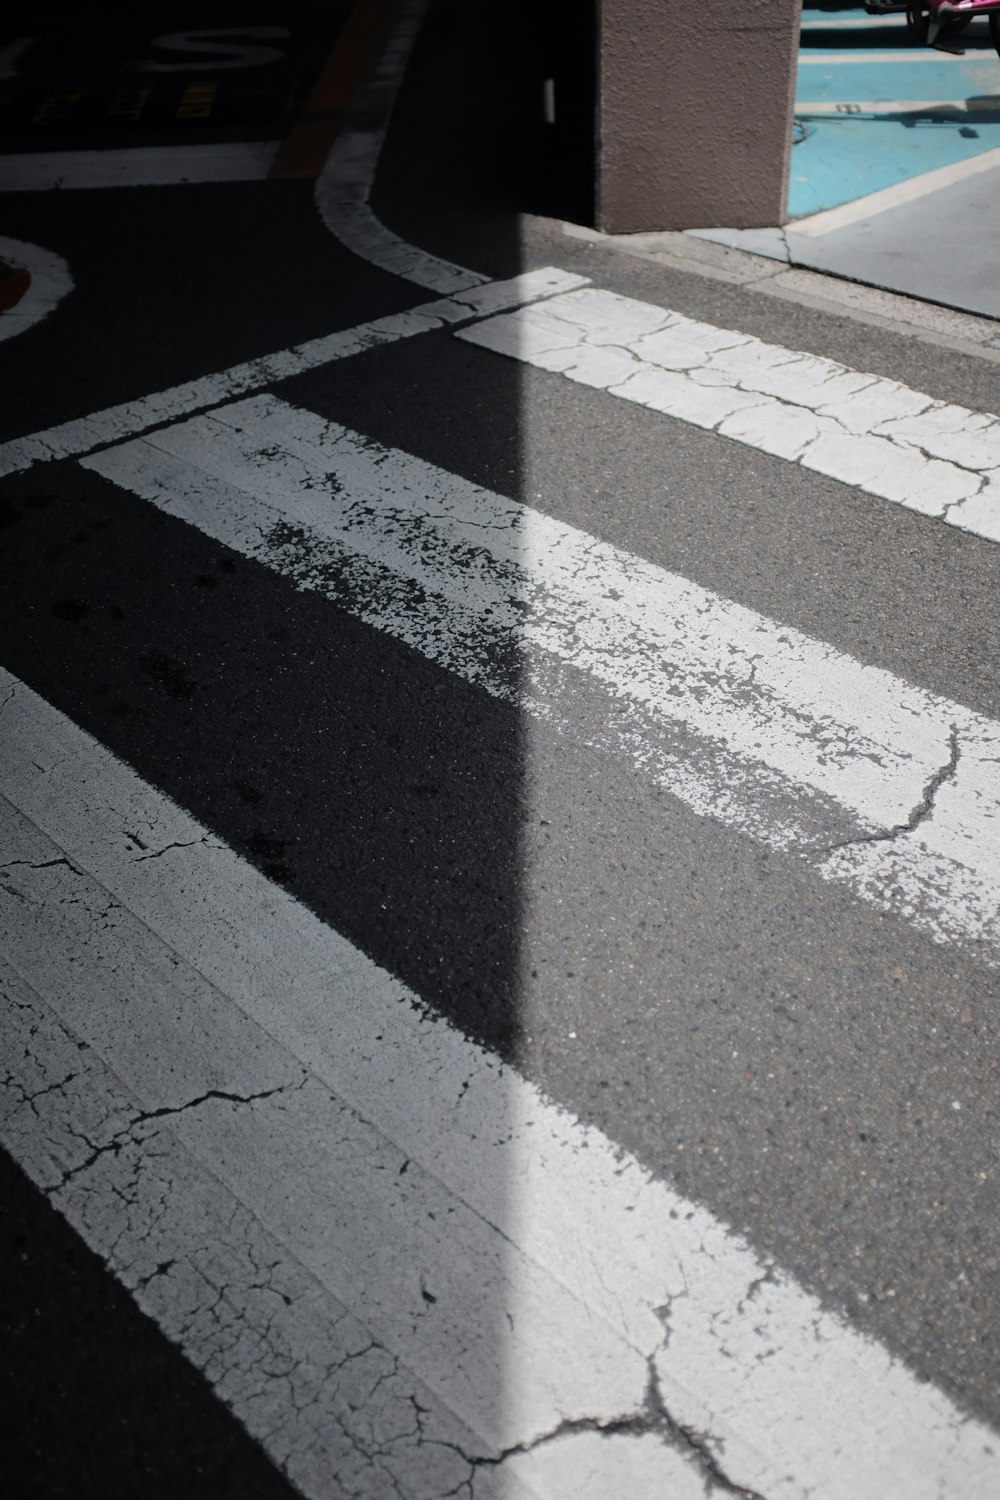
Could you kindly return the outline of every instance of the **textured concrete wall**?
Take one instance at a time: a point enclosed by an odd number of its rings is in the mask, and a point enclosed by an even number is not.
[[[706,227],[758,227],[784,222],[801,0],[598,0],[598,28],[597,215],[599,227],[609,232]]]

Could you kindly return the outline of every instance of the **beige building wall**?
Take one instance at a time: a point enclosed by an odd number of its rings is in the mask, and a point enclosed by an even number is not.
[[[785,221],[801,0],[598,0],[597,220],[599,228],[612,233],[706,227],[763,227]]]

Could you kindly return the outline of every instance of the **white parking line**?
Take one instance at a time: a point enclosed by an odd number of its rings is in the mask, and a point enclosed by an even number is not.
[[[799,66],[841,66],[859,63],[892,64],[907,64],[914,68],[923,65],[955,66],[961,63],[963,71],[969,66],[985,65],[995,70],[997,66],[997,56],[992,50],[971,52],[959,59],[929,48],[924,51],[915,50],[902,35],[900,46],[875,50],[858,49],[844,52],[836,52],[817,49],[815,53],[807,52],[799,53]]]
[[[787,228],[790,234],[818,237],[898,207],[977,175],[1000,167],[1000,148],[979,153],[964,160],[927,172],[832,209],[826,210],[792,222]]]
[[[696,810],[779,848],[798,851],[826,879],[843,882],[880,908],[906,918],[938,941],[973,942],[998,961],[1000,895],[1000,726],[871,667],[558,521],[272,398],[258,397],[83,460],[83,465],[356,614],[465,678],[546,718],[564,721],[583,680],[610,700],[598,717],[607,746]]]
[[[0,972],[9,1072],[0,1088],[0,1135],[8,1148],[310,1498],[331,1500],[345,1493],[501,1500],[716,1496],[724,1481],[776,1500],[905,1494],[909,1500],[993,1500],[1000,1478],[996,1439],[869,1339],[852,1330],[700,1208],[653,1179],[599,1132],[582,1126],[445,1023],[427,1026],[416,998],[8,673],[0,673],[6,752],[0,789],[0,903],[9,937],[8,964]]]
[[[904,23],[904,15],[888,13],[884,15],[860,15],[845,19],[816,19],[802,20],[800,27],[802,32],[839,30],[882,30],[888,27],[898,27]]]
[[[870,494],[1000,542],[1000,417],[948,404],[891,380],[853,370],[827,358],[797,352],[602,290],[587,288],[551,300],[543,307],[503,315],[457,333],[460,338],[663,413],[857,487]]]

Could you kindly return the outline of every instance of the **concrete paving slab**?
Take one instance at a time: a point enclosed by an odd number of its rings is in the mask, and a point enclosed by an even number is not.
[[[1000,272],[993,249],[1000,239],[1000,163],[987,170],[861,220],[813,237],[796,232],[792,225],[786,233],[790,262],[1000,319]]]

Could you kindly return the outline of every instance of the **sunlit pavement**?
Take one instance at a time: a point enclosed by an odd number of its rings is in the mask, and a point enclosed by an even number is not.
[[[754,253],[972,313],[1000,318],[1000,282],[992,256],[978,249],[996,243],[1000,224],[1000,63],[984,19],[974,21],[947,52],[912,43],[903,15],[869,16],[859,2],[828,0],[828,4],[803,9],[786,227],[769,229],[693,229],[695,235]]]
[[[1000,60],[991,42],[985,19],[974,21],[957,42],[964,55],[954,55],[912,43],[903,15],[868,16],[859,4],[804,8],[795,105],[796,125],[787,205],[792,220],[837,206],[1000,147]]]

